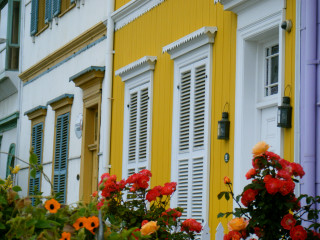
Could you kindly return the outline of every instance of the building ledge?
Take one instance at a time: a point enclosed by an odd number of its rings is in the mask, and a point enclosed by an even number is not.
[[[0,119],[0,133],[10,130],[16,127],[17,125],[17,121],[19,117],[19,112],[16,112],[4,118]]]

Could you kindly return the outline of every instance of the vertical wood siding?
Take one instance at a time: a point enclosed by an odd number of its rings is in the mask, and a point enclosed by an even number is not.
[[[217,200],[217,194],[221,191],[226,189],[223,183],[223,176],[233,176],[234,128],[235,82],[236,22],[236,15],[230,12],[224,11],[220,4],[215,5],[213,0],[203,0],[199,1],[189,0],[167,0],[158,6],[116,32],[114,46],[115,50],[114,63],[114,71],[145,56],[157,56],[157,60],[154,73],[153,88],[151,156],[152,186],[163,184],[170,181],[171,152],[173,95],[173,83],[174,63],[168,53],[161,54],[163,47],[205,26],[216,26],[218,29],[213,46],[212,76],[211,129],[210,171],[209,182],[210,187],[209,224],[213,236],[218,223],[223,219],[217,219],[217,214],[222,211],[231,211],[232,201]],[[118,76],[113,81],[112,131],[111,142],[111,172],[120,177],[122,172],[123,132],[124,84]],[[231,122],[230,141],[217,140],[217,123],[221,118],[222,110],[227,101],[229,105],[229,118]],[[116,9],[129,1],[128,0],[117,0]],[[226,164],[224,160],[224,153],[230,153],[230,161]]]
[[[295,100],[294,102],[295,97],[294,92],[295,94],[295,63],[296,59],[295,54],[295,50],[296,28],[296,0],[287,1],[286,15],[286,19],[291,19],[293,26],[290,33],[286,32],[285,35],[285,83],[284,87],[290,84],[291,88],[290,98],[291,100],[290,104],[293,108],[292,115],[292,128],[284,129],[284,158],[290,161],[294,161],[294,124]],[[288,88],[285,93],[287,97],[290,91]]]

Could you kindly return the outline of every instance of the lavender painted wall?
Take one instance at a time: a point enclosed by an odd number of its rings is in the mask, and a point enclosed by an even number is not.
[[[301,70],[301,102],[300,106],[301,136],[301,155],[300,157],[303,168],[304,167],[306,174],[302,180],[301,189],[301,193],[314,196],[320,194],[320,120],[320,67],[319,63],[320,53],[320,0],[301,0],[301,30],[300,34],[301,40],[300,66]]]

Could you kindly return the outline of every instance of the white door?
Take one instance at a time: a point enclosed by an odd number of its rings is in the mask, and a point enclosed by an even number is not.
[[[269,151],[276,152],[274,153],[280,154],[280,131],[278,127],[277,126],[277,108],[275,105],[274,107],[270,107],[262,109],[261,112],[261,125],[260,130],[261,128],[260,137],[261,141],[264,141],[270,145]]]

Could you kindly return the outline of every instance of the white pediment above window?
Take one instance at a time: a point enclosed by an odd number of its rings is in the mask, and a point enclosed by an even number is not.
[[[154,70],[154,68],[157,58],[156,56],[146,56],[142,58],[123,67],[115,71],[115,76],[120,76],[122,79],[122,81],[125,81],[143,73],[147,71]]]
[[[189,52],[209,43],[213,43],[217,31],[217,27],[210,27],[206,26],[199,29],[194,32],[183,37],[168,45],[164,47],[163,47],[162,51],[163,53],[167,52],[171,55],[171,59],[174,59]]]
[[[264,0],[214,0],[215,4],[216,3],[220,2],[224,7],[224,11],[225,10],[231,11],[237,14],[242,10],[260,1],[266,1]]]

